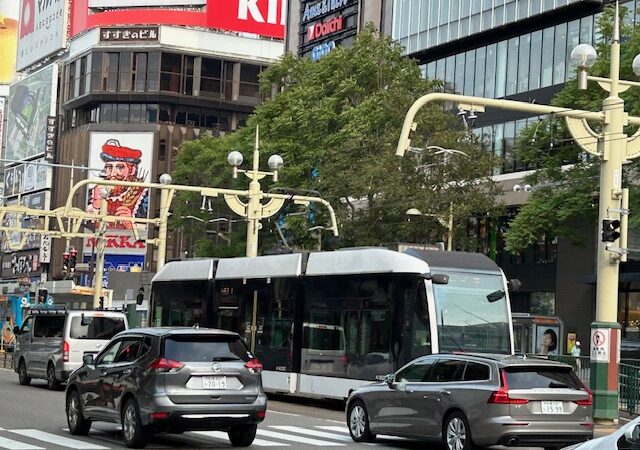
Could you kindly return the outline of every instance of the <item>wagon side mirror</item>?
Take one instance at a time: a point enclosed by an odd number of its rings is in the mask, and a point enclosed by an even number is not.
[[[385,380],[386,384],[390,387],[388,388],[392,388],[395,381],[395,373],[391,373],[387,375],[386,374]]]

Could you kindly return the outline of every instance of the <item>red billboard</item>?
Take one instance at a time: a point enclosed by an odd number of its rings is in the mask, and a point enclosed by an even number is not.
[[[286,17],[286,0],[206,0],[206,5],[201,11],[193,10],[176,9],[174,1],[157,0],[144,2],[144,7],[131,8],[132,1],[120,0],[121,6],[113,5],[114,9],[93,9],[90,4],[92,0],[72,0],[71,12],[70,35],[74,36],[85,30],[96,27],[120,25],[170,25],[193,26],[231,31],[251,33],[263,36],[284,39],[284,32]],[[110,0],[113,4],[119,0]],[[156,6],[149,6],[152,2]]]

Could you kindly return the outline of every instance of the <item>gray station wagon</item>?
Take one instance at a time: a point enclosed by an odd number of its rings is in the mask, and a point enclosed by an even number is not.
[[[574,373],[571,366],[546,359],[501,355],[440,354],[418,358],[388,377],[385,381],[357,389],[350,396],[347,403],[347,424],[353,440],[357,442],[369,442],[375,440],[376,434],[393,435],[444,442],[449,450],[463,450],[494,445],[542,447],[555,450],[561,447],[591,439],[593,435],[592,395]]]
[[[190,430],[221,430],[227,432],[233,446],[249,446],[255,438],[258,423],[265,419],[267,400],[262,385],[261,374],[262,366],[248,350],[238,334],[222,330],[189,328],[139,328],[123,332],[115,336],[95,358],[91,355],[85,356],[84,365],[70,375],[66,393],[66,412],[70,433],[77,435],[87,435],[93,420],[122,423],[124,441],[127,446],[137,448],[144,447],[152,432],[167,432],[180,433]]]

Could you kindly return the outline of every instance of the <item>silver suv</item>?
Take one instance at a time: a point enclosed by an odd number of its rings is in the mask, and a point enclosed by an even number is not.
[[[14,357],[14,370],[18,373],[20,385],[28,385],[33,377],[46,379],[49,389],[58,390],[62,383],[66,381],[70,373],[82,365],[82,359],[85,354],[97,354],[114,335],[128,328],[127,318],[122,312],[95,310],[69,310],[62,308],[29,309],[22,325],[14,329],[17,340],[16,351]]]
[[[554,450],[564,446],[593,438],[592,395],[568,365],[544,359],[501,355],[437,354],[418,358],[388,377],[384,382],[362,387],[353,392],[347,401],[347,423],[352,439],[358,442],[374,441],[376,434],[393,435],[443,441],[449,450],[467,450],[480,446],[502,445],[511,446],[542,447]]]
[[[71,375],[66,392],[66,408],[69,431],[75,435],[87,435],[93,420],[122,423],[124,441],[128,447],[143,448],[152,432],[167,432],[180,433],[190,430],[222,430],[227,432],[233,446],[250,446],[255,437],[258,423],[265,419],[267,399],[262,386],[261,374],[262,365],[249,351],[238,334],[222,330],[190,328],[138,328],[117,334],[95,358],[91,354],[85,357],[85,365]]]

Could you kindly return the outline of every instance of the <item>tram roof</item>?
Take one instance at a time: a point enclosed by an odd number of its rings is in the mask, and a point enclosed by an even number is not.
[[[176,261],[167,263],[153,278],[153,282],[164,281],[220,279],[245,279],[274,278],[306,276],[344,275],[367,273],[409,273],[420,274],[440,269],[449,269],[500,272],[499,267],[490,259],[484,255],[475,253],[434,251],[410,249],[403,253],[387,249],[382,248],[352,248],[326,252],[298,253],[252,257],[246,257]]]

